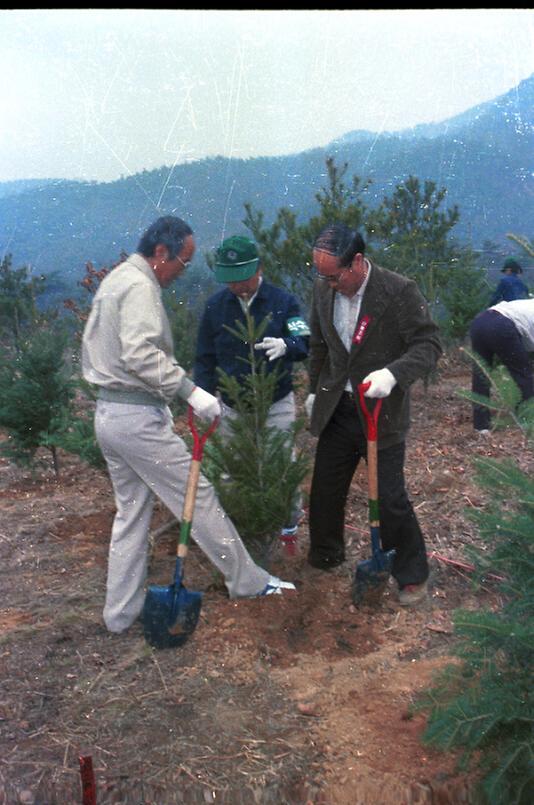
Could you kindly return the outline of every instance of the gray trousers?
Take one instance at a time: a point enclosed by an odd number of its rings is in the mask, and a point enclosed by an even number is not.
[[[173,420],[169,409],[155,406],[118,403],[99,400],[96,407],[95,428],[98,443],[106,460],[115,495],[116,513],[113,524],[109,552],[106,599],[104,609],[104,620],[109,631],[120,632],[129,627],[141,613],[144,604],[148,554],[148,538],[154,501],[156,495],[177,518],[181,520],[185,492],[191,457],[183,440],[173,431]],[[231,598],[257,594],[268,584],[269,573],[254,563],[230,519],[223,510],[211,484],[201,474],[198,487],[191,536],[222,574]],[[174,568],[169,568],[170,579]]]
[[[291,428],[296,419],[296,404],[294,391],[293,391],[271,405],[269,409],[266,422],[266,426],[270,428],[276,428],[281,431],[290,433]],[[222,437],[230,438],[232,432],[228,422],[234,419],[237,415],[236,411],[220,400],[222,412],[219,432]],[[302,515],[302,495],[299,490],[296,495],[293,503],[289,521],[285,524],[285,528],[292,528],[297,525]],[[293,447],[293,456],[295,455],[295,451]]]
[[[266,422],[266,426],[276,428],[281,431],[289,431],[296,418],[296,405],[294,391],[290,393],[270,406]],[[231,431],[228,422],[237,416],[237,412],[220,400],[222,412],[220,425],[218,430],[220,435],[227,437],[231,435]]]

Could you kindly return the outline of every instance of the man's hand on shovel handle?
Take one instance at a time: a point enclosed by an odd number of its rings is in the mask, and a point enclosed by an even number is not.
[[[362,385],[368,383],[370,384],[369,388],[365,391],[365,396],[369,398],[384,398],[388,396],[396,384],[396,380],[390,370],[385,368],[371,372],[371,373],[366,376],[362,382]]]

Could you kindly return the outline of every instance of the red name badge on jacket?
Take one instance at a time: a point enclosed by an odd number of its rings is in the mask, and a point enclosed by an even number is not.
[[[353,344],[360,344],[364,337],[369,324],[371,320],[371,316],[365,315],[358,323],[355,329],[352,341]]]

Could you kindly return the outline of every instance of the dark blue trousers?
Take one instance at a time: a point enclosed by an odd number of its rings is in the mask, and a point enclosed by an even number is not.
[[[345,506],[352,478],[361,458],[366,458],[367,442],[356,408],[357,403],[352,396],[344,393],[331,419],[318,440],[310,495],[309,518],[310,543],[309,558],[320,562],[337,564],[345,558],[344,533]],[[385,551],[395,547],[397,552],[393,565],[392,574],[400,587],[410,584],[419,584],[427,579],[429,573],[424,538],[405,488],[404,471],[405,446],[403,442],[378,451],[378,477],[380,532],[382,547]],[[361,560],[371,558],[371,545]]]
[[[495,310],[488,309],[477,315],[470,326],[471,345],[474,351],[492,368],[496,356],[508,370],[511,376],[520,389],[523,401],[534,396],[532,370],[529,355],[525,348],[520,334],[512,321]],[[474,365],[472,373],[472,391],[490,399],[490,382],[478,366]],[[491,421],[490,410],[484,406],[473,404],[473,425],[476,430],[490,429]]]

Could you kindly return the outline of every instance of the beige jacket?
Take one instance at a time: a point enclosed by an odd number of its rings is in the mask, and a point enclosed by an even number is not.
[[[170,402],[176,394],[186,400],[195,386],[175,360],[171,328],[162,302],[161,289],[151,266],[140,254],[134,254],[104,277],[95,296],[83,336],[82,349],[82,373],[87,382],[98,386],[102,396],[117,394],[133,395],[132,400],[140,402],[148,395],[161,404]]]

